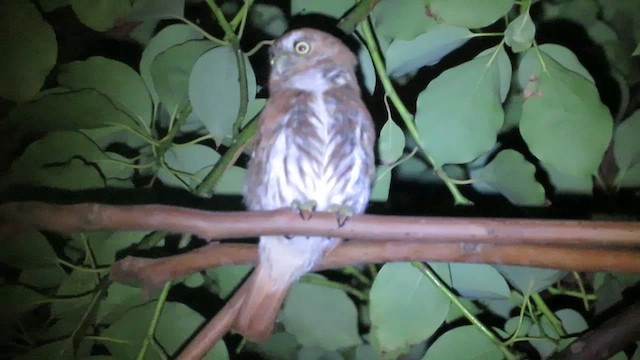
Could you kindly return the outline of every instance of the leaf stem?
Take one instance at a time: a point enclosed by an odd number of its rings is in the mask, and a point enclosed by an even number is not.
[[[365,42],[371,56],[374,66],[382,84],[386,94],[389,98],[398,112],[412,138],[420,148],[433,168],[436,169],[435,162],[422,145],[419,134],[414,122],[414,117],[408,110],[399,97],[391,81],[386,72],[385,66],[369,21],[369,20],[362,23],[361,27]],[[456,204],[460,204],[467,205],[472,203],[462,195],[455,184],[443,178],[445,184],[453,196]]]
[[[155,310],[151,321],[148,328],[146,337],[144,339],[139,352],[136,358],[138,360],[142,360],[145,358],[146,352],[149,346],[152,342],[164,305],[166,302],[167,296],[171,287],[171,282],[167,282],[164,286],[162,291],[158,298]]]
[[[481,322],[464,306],[453,292],[449,288],[429,266],[421,262],[412,262],[412,265],[422,272],[423,275],[429,278],[456,307],[461,311],[464,316],[486,336],[502,351],[506,359],[511,360],[516,360],[517,356],[511,352],[505,344],[486,326]]]

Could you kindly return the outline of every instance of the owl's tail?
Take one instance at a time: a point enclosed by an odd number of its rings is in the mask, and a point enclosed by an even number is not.
[[[273,273],[269,270],[267,265],[260,263],[242,288],[246,287],[246,294],[241,307],[234,324],[234,330],[252,341],[262,341],[267,339],[271,334],[278,313],[291,285],[296,279],[284,284],[281,279],[275,279]]]
[[[269,337],[278,313],[291,285],[300,277],[312,269],[322,258],[325,252],[338,244],[340,240],[335,238],[297,236],[289,238],[281,236],[262,236],[260,240],[260,261],[253,273],[239,291],[244,291],[244,300],[234,323],[234,330],[253,341],[261,341]]]

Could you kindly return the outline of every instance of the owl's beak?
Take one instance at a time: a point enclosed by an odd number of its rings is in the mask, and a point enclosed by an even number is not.
[[[279,53],[281,54],[276,54],[272,56],[270,61],[271,65],[273,71],[279,74],[282,74],[288,70],[291,66],[291,58],[285,53]]]

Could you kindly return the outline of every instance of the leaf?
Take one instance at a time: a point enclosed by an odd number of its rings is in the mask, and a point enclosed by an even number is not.
[[[34,101],[18,106],[9,112],[9,121],[31,130],[36,131],[69,130],[98,128],[111,124],[118,124],[137,129],[136,123],[124,112],[120,110],[104,95],[92,89],[84,89],[72,91],[53,93],[48,94]]]
[[[106,266],[110,265],[116,261],[116,256],[118,252],[129,248],[140,243],[145,236],[151,232],[149,231],[119,231],[108,234],[110,235],[105,239],[95,235],[95,233],[87,234],[89,245],[93,253],[95,263],[99,266]]]
[[[401,1],[391,0],[382,0],[376,5],[371,14],[372,22],[377,34],[385,37],[390,40],[412,40],[417,36],[427,32],[438,25],[433,18],[427,16],[425,9],[425,4],[424,0],[405,0]]]
[[[299,347],[295,336],[286,332],[276,332],[267,340],[260,343],[248,343],[247,345],[248,349],[259,353],[267,359],[274,359],[281,360],[294,359]]]
[[[68,339],[51,342],[40,346],[24,354],[22,354],[13,358],[15,360],[49,360],[53,359],[60,360],[73,360],[75,357],[69,343]]]
[[[529,14],[529,11],[526,11],[510,22],[505,32],[505,41],[508,46],[510,46],[515,53],[519,53],[529,49],[532,45],[535,37],[536,29],[534,24]]]
[[[292,16],[298,15],[315,14],[323,14],[338,19],[342,17],[355,3],[355,0],[325,0],[321,1],[311,0],[292,0],[291,5],[290,12]]]
[[[522,337],[526,336],[530,329],[533,324],[532,320],[527,317],[520,319],[520,317],[510,317],[505,323],[504,327],[504,331],[511,337],[513,336]]]
[[[423,276],[421,272],[409,263],[388,263],[383,266],[375,279],[370,292],[370,300],[371,334],[373,338],[372,342],[377,344],[379,354],[398,355],[409,350],[410,346],[422,342],[434,333],[443,322],[449,310],[450,302],[434,284]]]
[[[579,175],[579,176],[568,174],[555,168],[549,164],[542,164],[542,167],[546,170],[550,183],[554,186],[555,193],[559,194],[582,195],[586,195],[591,196],[593,193],[593,177],[590,175]]]
[[[481,28],[490,25],[505,15],[513,6],[515,0],[494,0],[490,1],[480,0],[428,0],[427,4],[429,11],[433,17],[447,24],[469,28]]]
[[[384,202],[388,198],[391,180],[391,169],[387,166],[378,166],[376,169],[376,176],[371,193],[370,197],[370,201]]]
[[[207,40],[192,40],[171,47],[156,56],[151,63],[151,74],[153,83],[159,99],[162,105],[167,111],[172,116],[183,109],[188,102],[189,80],[194,65],[201,55],[215,46],[214,44]]]
[[[568,334],[579,334],[590,328],[581,314],[576,311],[572,309],[562,309],[555,312],[554,313],[561,322],[563,327]]]
[[[344,291],[312,284],[302,283],[297,283],[291,289],[285,301],[282,313],[282,322],[287,332],[295,335],[299,343],[308,347],[316,346],[328,350],[339,350],[359,345],[361,341],[358,331],[358,320],[357,309]]]
[[[204,178],[209,173],[211,169],[220,158],[219,154],[209,147],[197,144],[189,145],[174,146],[165,153],[164,160],[165,167],[159,170],[157,176],[164,184],[193,190]],[[247,170],[232,165],[225,173],[216,188],[216,194],[241,194],[243,189],[244,179]]]
[[[546,202],[544,187],[536,180],[535,175],[536,170],[535,166],[527,161],[523,155],[514,150],[508,149],[502,151],[488,164],[477,172],[472,172],[474,180],[482,181],[505,196],[511,203],[521,206],[543,206]]]
[[[398,160],[402,156],[405,145],[405,137],[401,128],[389,117],[382,128],[380,134],[378,141],[378,150],[380,161],[384,164],[391,164]]]
[[[363,78],[363,83],[367,91],[371,94],[375,91],[377,76],[373,62],[370,54],[366,46],[355,35],[352,37],[356,39],[360,45],[357,53],[358,61]]]
[[[297,356],[294,358],[297,360],[345,360],[339,353],[327,350],[322,348],[316,347],[304,347],[299,350]]]
[[[504,47],[498,45],[498,46],[486,49],[478,54],[475,58],[480,58],[486,56],[490,58],[495,56],[496,64],[499,73],[500,83],[500,96],[501,102],[505,102],[509,93],[511,88],[512,78],[512,69],[511,62],[509,58],[506,54]]]
[[[96,90],[110,99],[117,108],[131,115],[139,125],[149,128],[152,118],[152,101],[141,77],[135,71],[125,64],[117,61],[98,56],[94,56],[82,61],[71,62],[60,67],[58,78],[60,85],[75,90],[90,88]]]
[[[638,44],[638,45],[635,49],[632,54],[632,56],[640,56],[640,44]]]
[[[504,278],[496,269],[489,265],[483,264],[449,263],[453,288],[462,296],[468,299],[508,299],[510,296],[510,290],[508,285]]]
[[[635,184],[640,184],[640,144],[637,142],[640,137],[640,110],[637,110],[630,116],[617,126],[614,135],[614,157],[619,169],[615,182],[619,186],[638,186]]]
[[[549,56],[563,67],[580,75],[594,84],[596,82],[588,71],[580,62],[573,52],[565,47],[557,44],[544,44],[537,47],[542,51]],[[526,54],[520,61],[517,76],[518,82],[522,88],[526,87],[530,80],[530,70],[539,64],[539,59],[535,56],[530,55],[533,50]]]
[[[471,325],[457,327],[448,331],[436,339],[422,359],[427,360],[452,359],[460,360],[491,359],[498,360],[504,358],[501,350],[485,335],[477,328]]]
[[[508,280],[510,284],[516,288],[524,294],[534,294],[540,292],[561,279],[568,273],[565,271],[518,266],[500,265],[495,265],[496,269]],[[535,256],[533,253],[531,256]]]
[[[59,265],[55,265],[42,266],[44,267],[26,269],[21,272],[18,278],[19,283],[36,288],[45,289],[55,288],[61,285],[61,283],[67,279],[68,275]]]
[[[240,95],[239,72],[233,48],[228,46],[211,49],[202,55],[195,64],[189,80],[189,98],[195,112],[212,135],[217,144],[221,143],[224,137],[231,137],[233,125],[237,118],[240,107]],[[245,59],[248,101],[254,100],[256,92],[256,84],[255,75],[246,55],[243,55]]]
[[[212,268],[205,270],[206,274],[212,278],[216,283],[218,287],[218,295],[225,300],[247,276],[253,267],[252,265],[229,265]]]
[[[132,9],[132,2],[129,0],[69,0],[70,3],[79,20],[85,25],[98,32],[103,32],[112,28],[118,20],[125,16]]]
[[[157,56],[173,46],[184,43],[190,40],[201,39],[202,35],[195,30],[192,26],[184,24],[173,24],[163,29],[151,39],[149,43],[145,48],[142,54],[140,62],[140,74],[150,93],[154,104],[158,104],[159,100],[157,92],[155,88],[151,70],[152,63]]]
[[[107,296],[101,301],[100,306],[96,315],[96,323],[111,324],[120,319],[129,310],[141,305],[152,301],[144,296],[139,288],[115,282],[108,287]]]
[[[44,20],[34,5],[28,1],[2,0],[0,4],[0,41],[2,48],[0,55],[0,96],[16,102],[24,102],[34,97],[41,89],[49,72],[56,63],[57,55],[57,46],[55,34],[52,27]]]
[[[552,20],[556,18],[566,19],[579,24],[585,27],[587,27],[597,21],[598,13],[600,10],[596,0],[571,0],[569,1],[564,1],[559,3],[545,2],[541,4],[543,9],[545,19]]]
[[[406,40],[398,39],[392,42],[385,53],[387,64],[387,73],[393,76],[401,76],[417,70],[422,67],[433,65],[439,62],[443,57],[464,44],[470,39],[472,34],[468,29],[446,25],[439,25],[422,34],[411,40]]]
[[[469,162],[493,147],[496,142],[497,134],[503,123],[504,115],[501,100],[500,70],[498,65],[500,61],[487,54],[445,71],[430,83],[426,89],[420,93],[417,101],[416,126],[423,146],[432,157],[436,166]],[[499,49],[498,59],[506,54],[503,49]]]
[[[51,312],[54,316],[59,316],[64,317],[65,313],[84,307],[89,304],[93,296],[98,283],[98,277],[96,273],[78,270],[74,270],[66,280],[61,285],[55,294],[60,297],[66,297],[65,301],[56,302],[52,303]]]
[[[26,287],[18,285],[2,285],[0,288],[0,310],[0,324],[6,324],[16,322],[22,314],[31,310],[45,302],[46,297]]]
[[[13,163],[6,181],[15,184],[25,184],[49,186],[70,189],[80,189],[104,187],[104,180],[95,167],[87,164],[100,162],[104,165],[109,159],[96,144],[80,132],[68,131],[50,133],[43,138],[30,144],[21,157]]]
[[[260,29],[270,36],[273,37],[277,37],[283,34],[289,26],[285,15],[282,9],[278,6],[267,4],[254,4],[250,9],[249,19],[253,26]]]
[[[546,66],[546,71],[539,61],[529,62],[532,67],[520,67],[520,79],[526,75],[530,81],[523,86],[525,101],[523,105],[520,131],[531,152],[542,162],[573,176],[589,176],[596,173],[612,135],[613,120],[607,108],[601,101],[594,84],[580,75],[564,67],[543,52],[539,53]],[[537,57],[535,51],[529,49],[524,58]]]
[[[155,301],[138,307],[133,308],[103,332],[103,336],[126,341],[125,343],[115,342],[106,342],[105,344],[115,359],[135,359],[138,353],[143,340],[147,333],[149,325],[158,302]],[[175,356],[180,347],[198,330],[204,321],[203,317],[183,304],[174,302],[166,302],[164,306],[157,325],[154,338],[163,349],[171,355]],[[223,341],[219,341],[207,354],[203,359],[208,360],[220,360],[229,358],[226,347]],[[162,359],[156,351],[149,349],[144,359]]]
[[[32,231],[27,232],[17,233],[4,241],[0,241],[0,262],[12,267],[23,270],[27,269],[43,267],[57,264],[58,258],[56,252],[45,237],[40,232]]]

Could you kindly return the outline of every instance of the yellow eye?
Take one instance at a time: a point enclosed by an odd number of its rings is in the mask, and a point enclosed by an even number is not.
[[[309,44],[310,43],[308,43],[304,41],[299,41],[294,44],[294,48],[297,53],[301,55],[308,54],[311,48]]]

